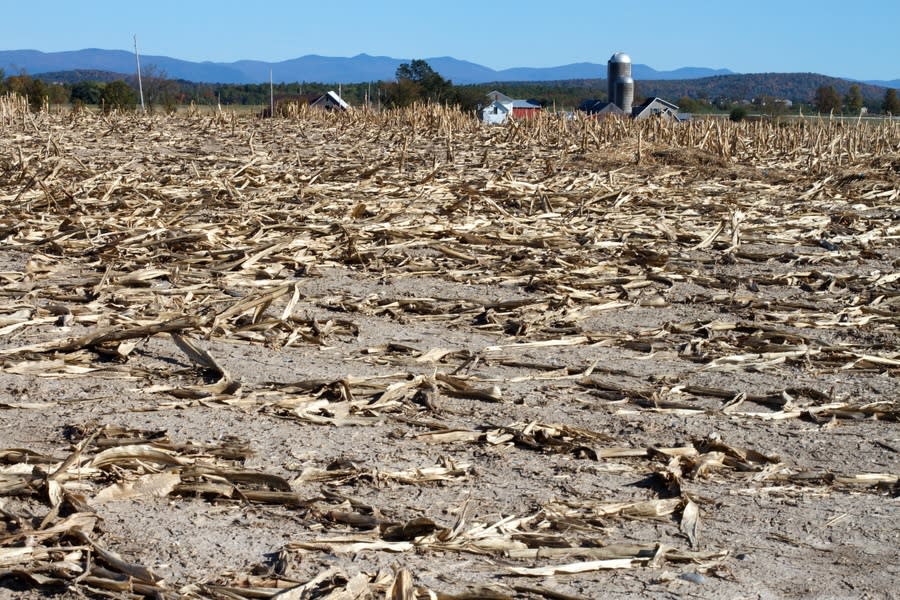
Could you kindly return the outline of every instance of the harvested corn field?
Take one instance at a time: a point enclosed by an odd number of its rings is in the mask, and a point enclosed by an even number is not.
[[[264,120],[224,113],[163,116],[30,113],[13,98],[0,107],[0,594],[25,598],[572,599],[615,597],[890,597],[900,576],[898,322],[900,307],[900,123],[861,125],[811,119],[787,124],[700,121],[682,124],[545,118],[488,128],[456,112],[426,106],[403,112],[336,114],[305,112]]]

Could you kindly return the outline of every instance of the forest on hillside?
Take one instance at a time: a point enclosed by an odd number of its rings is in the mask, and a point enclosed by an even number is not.
[[[540,82],[510,82],[469,85],[455,85],[435,72],[423,61],[411,61],[413,69],[390,82],[378,81],[339,85],[317,82],[277,83],[270,89],[269,84],[213,84],[171,79],[151,64],[146,68],[142,78],[142,89],[145,101],[151,108],[172,109],[182,105],[267,106],[272,92],[277,102],[307,102],[330,90],[336,91],[352,106],[367,105],[375,109],[406,105],[413,101],[430,101],[459,106],[465,110],[473,110],[485,102],[486,93],[496,89],[511,97],[533,100],[550,109],[569,112],[587,99],[606,101],[606,79],[590,79]],[[812,110],[826,108],[855,115],[863,105],[872,113],[890,112],[897,92],[882,87],[811,73],[762,73],[758,74],[727,75],[685,80],[637,80],[635,87],[635,103],[651,97],[662,97],[679,105],[683,111],[699,113],[729,110],[736,105],[756,104],[760,109],[779,105]],[[107,88],[116,81],[123,82],[136,93],[138,86],[137,77],[102,71],[70,71],[40,74],[31,77],[24,73],[7,77],[0,69],[0,93],[12,91],[37,99],[32,103],[101,105],[109,102]],[[834,100],[824,108],[821,102],[823,91]],[[131,103],[131,98],[115,98],[116,105]]]

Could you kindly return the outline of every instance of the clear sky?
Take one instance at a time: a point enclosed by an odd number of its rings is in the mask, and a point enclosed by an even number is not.
[[[609,2],[593,0],[536,1],[434,0],[205,1],[201,0],[35,0],[2,2],[0,13],[5,26],[0,41],[1,50],[35,49],[47,52],[93,48],[132,50],[135,33],[142,53],[198,61],[229,62],[242,59],[278,61],[310,54],[347,57],[361,53],[405,59],[450,56],[495,68],[556,66],[578,62],[604,63],[614,51],[625,51],[637,62],[663,71],[688,66],[732,69],[736,72],[812,72],[864,80],[900,78],[900,0],[730,0],[682,2],[655,0]]]

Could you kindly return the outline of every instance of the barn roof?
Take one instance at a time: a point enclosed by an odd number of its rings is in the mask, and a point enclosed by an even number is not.
[[[655,103],[676,111],[677,111],[679,107],[673,103],[658,97],[654,97],[648,99],[636,108],[643,108]]]
[[[605,102],[594,99],[590,99],[582,102],[579,106],[579,110],[591,115],[598,114],[625,114],[623,110],[615,104],[610,102]]]
[[[654,97],[647,100],[640,105],[633,108],[632,115],[635,119],[644,118],[654,114],[660,114],[669,116],[677,119],[678,113],[678,106],[661,98]]]
[[[313,102],[311,102],[311,105],[317,105],[321,103],[325,103],[329,100],[338,106],[343,110],[348,110],[351,108],[335,91],[331,90],[320,96]]]

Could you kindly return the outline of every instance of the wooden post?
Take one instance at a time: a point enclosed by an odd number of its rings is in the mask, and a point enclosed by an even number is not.
[[[137,37],[135,33],[134,38],[135,53],[137,68],[137,76],[139,88],[139,94],[141,106],[141,111],[145,112],[144,96],[143,95],[140,63],[138,50]]]
[[[273,73],[271,67],[270,69],[270,118],[274,118],[275,114],[274,113],[274,96]]]

